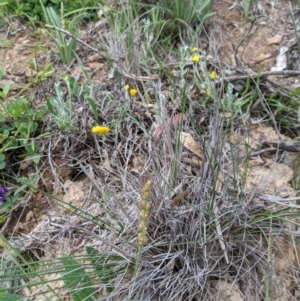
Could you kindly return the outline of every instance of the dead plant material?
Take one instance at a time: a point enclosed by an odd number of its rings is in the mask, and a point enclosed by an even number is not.
[[[200,161],[204,162],[204,156],[205,158],[203,150],[199,145],[192,137],[190,133],[181,132],[180,135],[180,140],[183,145],[190,151],[196,155],[197,155],[200,160]]]
[[[189,189],[188,189],[183,192],[177,195],[172,199],[173,205],[178,205],[179,203],[180,202],[185,199],[190,195],[192,191]]]
[[[174,129],[185,117],[185,115],[181,113],[179,113],[172,117],[167,119],[167,121],[156,127],[155,131],[154,132],[154,137],[156,141],[159,140],[166,126],[167,127],[171,129]]]

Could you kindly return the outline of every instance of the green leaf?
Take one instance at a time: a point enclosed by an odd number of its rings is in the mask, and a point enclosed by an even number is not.
[[[4,142],[3,141],[8,137],[8,135],[0,134],[0,144]],[[1,162],[1,158],[0,160]]]
[[[11,207],[14,202],[12,202],[8,200],[7,201],[1,204],[0,205],[0,210],[2,213],[8,211],[10,210],[5,210]]]
[[[90,258],[90,260],[101,282],[105,284],[109,284],[106,288],[108,292],[113,292],[114,286],[110,282],[115,279],[118,274],[119,273],[127,269],[127,265],[123,265],[123,258],[120,256],[112,254],[102,254],[97,250],[92,247],[88,246],[87,245],[86,250]]]
[[[10,88],[10,82],[7,82],[4,87],[3,92],[3,94],[4,92],[6,96],[9,92]]]
[[[92,83],[91,79],[88,73],[85,69],[83,64],[80,58],[76,53],[74,50],[73,53],[76,59],[80,66],[82,71],[85,78],[88,82],[89,84],[93,84]]]
[[[94,115],[97,122],[99,123],[97,109],[96,104],[93,98],[89,97],[86,98],[90,105]]]
[[[30,301],[30,299],[22,297],[23,296],[12,294],[0,294],[0,301]]]
[[[46,107],[44,106],[42,107],[40,107],[36,112],[36,116],[35,114],[36,119],[42,119],[45,114],[46,110]]]
[[[300,87],[296,88],[290,93],[291,98],[292,97],[299,95],[300,91]]]
[[[26,157],[27,155],[32,156],[36,155],[35,154],[35,152],[36,151],[32,150],[31,145],[27,144],[28,145],[24,145],[25,151],[26,149],[27,154],[24,154],[19,157]]]
[[[47,100],[47,105],[48,109],[52,115],[56,116],[57,115],[54,109],[55,105],[55,99],[53,98],[51,98]]]
[[[37,164],[40,162],[41,156],[39,153],[34,153],[36,154],[32,155],[32,157],[31,157],[34,163]]]
[[[4,162],[5,160],[5,155],[4,154],[0,154],[0,162]]]
[[[97,295],[92,283],[90,280],[89,276],[81,265],[71,257],[67,255],[63,255],[62,260],[65,270],[61,275],[61,278],[64,282],[72,297],[74,301],[83,301],[81,300],[89,301],[93,301],[97,299]]]
[[[33,186],[35,183],[38,177],[38,175],[33,175],[28,178],[26,177],[22,177],[17,180],[17,181],[23,185],[29,186]]]
[[[1,162],[0,165],[0,170],[4,169],[6,165],[6,162]]]
[[[194,73],[194,81],[198,89],[201,90],[203,89],[202,85],[195,71]]]

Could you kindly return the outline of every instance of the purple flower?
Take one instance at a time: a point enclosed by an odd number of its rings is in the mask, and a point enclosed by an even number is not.
[[[69,41],[70,37],[70,35],[68,34],[66,34],[66,40]]]
[[[5,187],[0,186],[0,194],[6,194],[8,191],[9,190]]]
[[[9,190],[5,187],[2,187],[0,184],[0,203],[4,203],[6,201],[6,197],[5,195],[8,191]]]

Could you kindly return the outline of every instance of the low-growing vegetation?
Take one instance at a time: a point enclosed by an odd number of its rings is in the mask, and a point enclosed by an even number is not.
[[[224,2],[209,0],[111,1],[0,1],[3,34],[0,38],[0,103],[0,242],[1,252],[0,281],[0,301],[35,300],[171,300],[297,300],[299,296],[299,161],[300,87],[298,83],[299,38],[297,34],[299,3],[280,4],[291,17],[291,33],[296,41],[285,50],[279,49],[280,37],[268,44],[279,48],[276,55],[257,57],[254,65],[244,57],[251,30],[266,9],[271,15],[272,9],[250,0],[233,1],[226,11],[240,16],[239,24],[248,30],[237,43],[224,41],[215,23]],[[22,57],[8,59],[10,49],[19,49],[26,48],[23,71],[17,69]],[[284,54],[288,51],[294,54],[292,64]],[[272,69],[263,64],[273,58]],[[16,23],[23,31],[11,28]]]

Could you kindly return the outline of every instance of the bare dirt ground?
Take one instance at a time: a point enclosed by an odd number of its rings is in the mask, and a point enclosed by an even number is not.
[[[250,20],[247,24],[243,19],[242,8],[235,0],[229,1],[216,1],[214,8],[215,14],[207,23],[199,38],[203,55],[212,57],[213,62],[219,63],[233,75],[254,74],[258,72],[275,71],[274,67],[279,67],[278,56],[282,47],[287,46],[287,61],[286,70],[300,70],[300,61],[296,46],[296,39],[287,1],[255,1]],[[71,205],[81,208],[93,216],[105,218],[100,205],[92,200],[99,193],[88,176],[77,167],[72,167],[72,161],[66,152],[73,156],[84,154],[84,146],[90,158],[97,158],[99,174],[89,169],[90,176],[101,186],[109,177],[111,185],[117,186],[116,150],[102,147],[101,154],[92,153],[94,138],[88,131],[86,121],[80,137],[68,137],[55,133],[44,151],[44,157],[38,171],[28,164],[18,170],[18,175],[29,175],[35,172],[42,172],[38,187]],[[99,229],[91,222],[85,222],[71,213],[70,209],[59,208],[56,202],[38,193],[32,193],[23,206],[12,212],[9,220],[1,228],[6,237],[16,240],[21,236],[28,248],[44,251],[36,253],[37,258],[54,258],[62,253],[73,254],[82,254],[86,245],[104,247],[91,233],[95,230],[108,237],[108,233]],[[0,60],[5,66],[6,76],[0,83],[1,88],[7,80],[11,82],[11,97],[34,94],[34,105],[38,107],[45,103],[44,90],[52,89],[55,76],[61,73],[81,76],[81,69],[74,63],[68,68],[63,67],[56,58],[55,45],[41,29],[34,30],[25,27],[16,21],[12,21],[10,28],[0,34],[0,38],[6,41],[5,46],[0,48]],[[284,198],[293,195],[295,191],[290,182],[296,176],[295,161],[298,155],[288,152],[279,163],[274,154],[262,157],[258,156],[249,162],[251,166],[246,183],[247,189],[258,189],[263,193]],[[298,242],[280,237],[272,251],[272,257],[274,261],[274,281],[277,290],[272,300],[299,300],[299,288],[294,280],[300,267]],[[262,123],[242,124],[240,130],[233,131],[228,139],[228,143],[247,146],[253,151],[259,151],[264,144],[271,148],[278,143],[278,129],[270,119],[268,125]],[[80,45],[77,51],[94,83],[101,88],[109,88],[115,86],[120,79],[112,75],[111,68],[102,56]],[[286,76],[273,74],[268,77],[265,87],[274,93],[283,86],[287,93],[300,86],[299,75]],[[244,300],[244,293],[235,283],[233,287],[225,280],[214,280],[211,290],[219,293],[218,300]],[[43,84],[43,89],[37,84],[30,85],[34,74],[39,71],[31,69],[29,62],[33,60],[39,60],[40,67],[49,62],[54,62],[54,76]],[[133,181],[144,177],[143,169],[147,159],[143,154],[120,158],[126,171],[136,176]],[[93,24],[86,24],[86,28],[81,30],[81,38],[87,42],[97,41],[97,35],[90,28],[96,28],[104,34],[104,28]],[[194,157],[184,159],[188,162],[201,156],[192,137],[183,144]],[[285,133],[280,135],[280,144],[287,146],[293,145],[293,138]],[[300,9],[293,3],[297,26],[300,26]],[[138,132],[123,133],[133,139],[138,139]],[[101,118],[105,121],[109,121],[111,117],[105,112]],[[199,165],[188,170],[197,174]],[[116,198],[121,195],[121,191],[115,188]],[[300,123],[295,112],[295,126]],[[227,175],[220,173],[220,182]],[[123,88],[125,79],[117,85]],[[139,196],[121,196],[135,199]],[[82,104],[75,108],[79,113]],[[242,129],[246,127],[250,130],[246,133]],[[81,227],[90,231],[82,232]],[[236,86],[241,83],[235,81]]]

